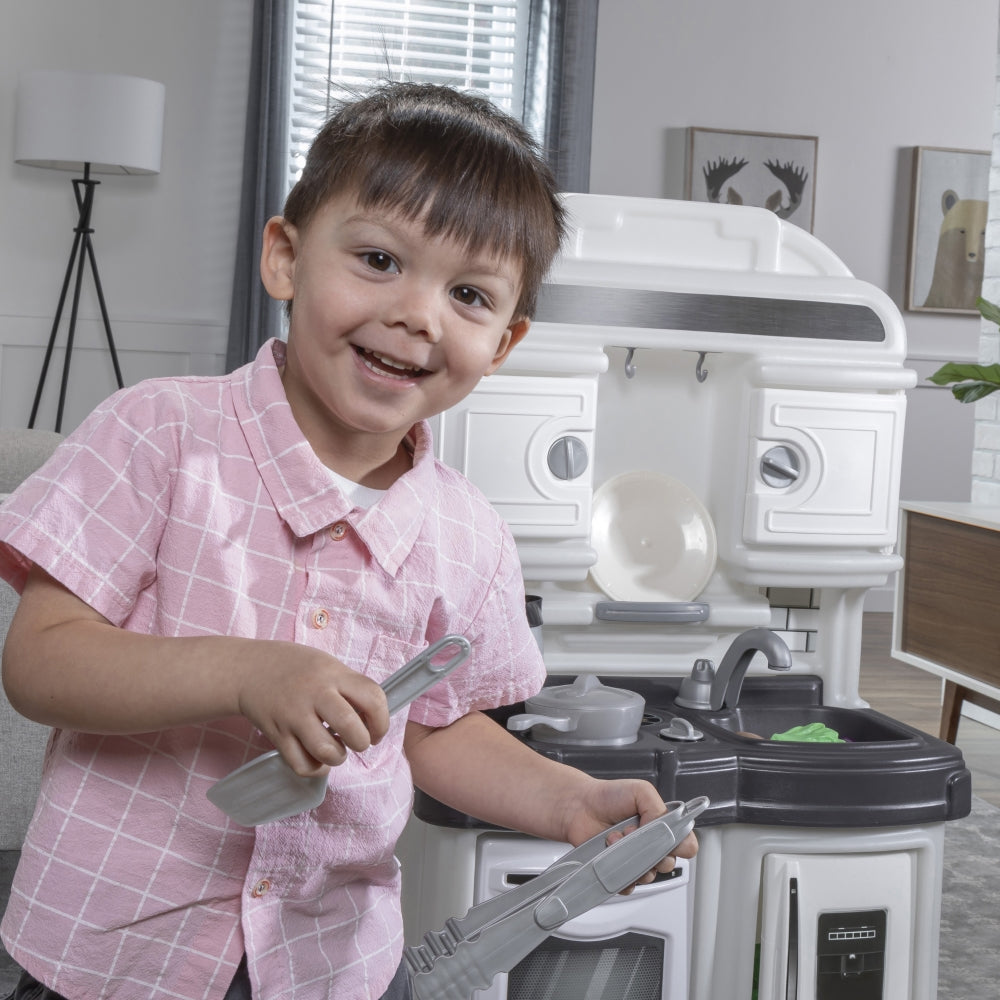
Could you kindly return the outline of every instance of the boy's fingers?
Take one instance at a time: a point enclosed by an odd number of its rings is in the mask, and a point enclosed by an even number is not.
[[[696,834],[692,830],[681,843],[677,845],[673,853],[678,857],[689,859],[694,858],[698,851],[698,843]]]
[[[365,689],[359,694],[352,692],[335,692],[318,707],[319,716],[326,727],[348,748],[356,752],[363,752],[373,743],[381,739],[388,727],[389,717],[384,694],[378,686],[374,685],[372,690]]]
[[[324,754],[322,760],[304,748],[303,744],[290,735],[276,747],[284,760],[291,768],[293,772],[301,777],[312,777],[329,771],[331,767],[341,763],[346,756],[346,752],[341,745],[339,752],[339,760],[336,752]]]

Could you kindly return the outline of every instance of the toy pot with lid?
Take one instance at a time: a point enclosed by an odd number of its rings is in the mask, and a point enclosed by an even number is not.
[[[525,712],[511,716],[507,721],[507,729],[514,731],[531,730],[531,737],[542,742],[578,745],[611,746],[627,745],[636,741],[644,713],[645,701],[639,694],[624,689],[606,686],[595,675],[579,675],[572,684],[546,687],[525,701]]]

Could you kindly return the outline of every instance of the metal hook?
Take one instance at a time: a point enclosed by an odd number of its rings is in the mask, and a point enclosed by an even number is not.
[[[627,378],[630,379],[634,378],[636,374],[636,367],[633,360],[636,349],[633,347],[629,347],[625,361],[624,371]]]
[[[698,382],[702,383],[707,379],[709,372],[703,367],[707,352],[700,351],[696,365],[696,377]]]

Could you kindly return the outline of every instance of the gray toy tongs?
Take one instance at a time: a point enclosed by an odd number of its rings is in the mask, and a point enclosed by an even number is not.
[[[709,799],[701,797],[685,802],[667,802],[668,812],[608,846],[607,836],[638,823],[638,816],[627,819],[571,850],[530,881],[471,908],[462,918],[448,920],[443,930],[425,935],[423,944],[404,949],[415,1000],[470,1000],[474,991],[488,989],[498,972],[508,972],[566,921],[585,912],[636,882],[690,833],[697,817],[709,806]]]

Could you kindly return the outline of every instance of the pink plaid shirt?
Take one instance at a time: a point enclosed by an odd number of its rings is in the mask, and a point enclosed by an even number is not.
[[[471,711],[520,700],[539,689],[545,671],[525,618],[520,568],[510,533],[486,500],[460,475],[434,460],[428,427],[415,427],[414,465],[370,510],[352,509],[300,433],[285,398],[278,370],[285,346],[274,340],[251,363],[229,376],[156,379],[118,393],[100,407],[0,509],[0,573],[18,588],[33,561],[116,625],[136,632],[175,636],[225,634],[291,640],[322,648],[380,682],[428,643],[450,632],[467,635],[474,647],[467,662],[410,707],[409,719],[440,727]],[[71,998],[222,998],[245,950],[255,997],[377,999],[392,979],[402,948],[398,866],[392,850],[409,814],[413,787],[401,746],[406,714],[401,712],[380,744],[332,769],[326,801],[310,813],[248,830],[229,821],[204,795],[211,784],[269,747],[244,717],[141,735],[110,737],[54,730],[36,809],[2,926],[3,941],[14,958],[48,986]]]

